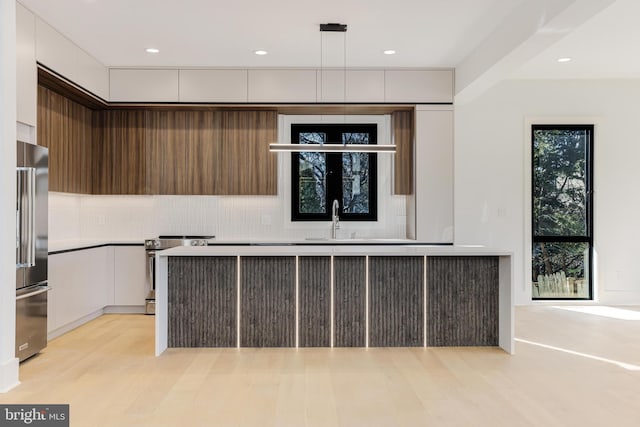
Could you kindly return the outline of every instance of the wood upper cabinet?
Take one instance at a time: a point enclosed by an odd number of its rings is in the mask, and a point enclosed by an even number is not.
[[[46,88],[38,86],[38,114],[37,139],[39,144],[49,148],[49,190],[53,191],[88,194],[92,192],[92,170],[93,126],[92,121],[93,111],[77,103]]]
[[[405,195],[412,194],[413,190],[413,162],[414,140],[414,111],[395,111],[392,115],[392,133],[393,143],[397,146],[394,158],[394,194],[401,195]]]
[[[222,130],[222,113],[215,111],[148,111],[146,115],[147,169],[148,192],[152,194],[207,195],[217,194],[218,169],[221,168],[220,145]]]
[[[93,192],[97,194],[146,194],[146,168],[145,155],[146,151],[145,138],[145,111],[127,110],[108,110],[94,113],[94,144],[93,167]]]
[[[220,155],[216,171],[216,194],[225,195],[277,195],[277,155],[269,151],[269,143],[277,141],[277,113],[273,111],[224,111],[222,115],[222,139],[220,145]]]
[[[277,195],[277,156],[268,150],[269,143],[277,141],[277,113],[273,111],[151,110],[107,110],[94,111],[40,85],[38,99],[38,141],[50,149],[50,191],[95,194],[233,195]]]
[[[254,111],[147,111],[146,116],[147,164],[147,175],[148,191],[152,194],[233,195],[268,195],[277,193],[277,179],[276,156],[268,151],[268,143],[277,139],[277,113],[269,111],[258,112]]]
[[[146,159],[147,191],[151,194],[170,194],[181,195],[188,194],[187,180],[186,147],[185,141],[186,137],[186,111],[146,111],[145,116],[145,133],[147,152]]]
[[[221,166],[220,144],[222,136],[222,113],[215,111],[189,111],[186,117],[185,125],[185,136],[186,184],[188,194],[199,195],[207,195],[220,194],[217,189],[219,180],[216,172]]]

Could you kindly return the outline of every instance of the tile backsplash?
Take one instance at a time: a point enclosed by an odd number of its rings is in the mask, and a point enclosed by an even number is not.
[[[303,239],[307,237],[330,237],[331,224],[327,222],[291,223],[281,196],[117,196],[83,195],[49,192],[49,236],[52,241],[81,239],[96,240],[141,240],[161,235],[215,235],[218,239],[231,240],[280,240]],[[338,237],[406,238],[406,198],[402,196],[388,196],[379,206],[379,222],[342,222]]]

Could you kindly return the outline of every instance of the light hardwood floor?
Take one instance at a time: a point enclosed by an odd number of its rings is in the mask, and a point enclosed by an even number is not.
[[[70,403],[72,427],[107,426],[403,426],[640,426],[640,320],[621,320],[545,307],[519,307],[516,311],[516,336],[528,342],[518,342],[513,357],[496,348],[294,349],[172,349],[159,358],[153,356],[153,317],[138,315],[106,315],[51,342],[45,352],[21,365],[21,386],[0,397],[0,403]],[[575,352],[570,353],[530,343],[538,343]]]

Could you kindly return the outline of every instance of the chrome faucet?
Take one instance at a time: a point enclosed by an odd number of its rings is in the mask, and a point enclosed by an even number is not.
[[[340,209],[338,200],[334,199],[332,206],[332,239],[336,239],[336,230],[340,228],[339,215],[339,209]]]

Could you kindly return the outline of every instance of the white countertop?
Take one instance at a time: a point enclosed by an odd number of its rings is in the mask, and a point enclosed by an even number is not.
[[[363,255],[386,256],[411,255],[422,256],[426,255],[431,256],[511,256],[512,252],[478,246],[448,246],[409,244],[404,245],[374,244],[363,245],[351,244],[347,245],[339,244],[306,245],[302,244],[274,243],[248,246],[244,245],[227,245],[200,247],[176,247],[157,252],[160,257],[179,256],[272,256],[319,255]]]

